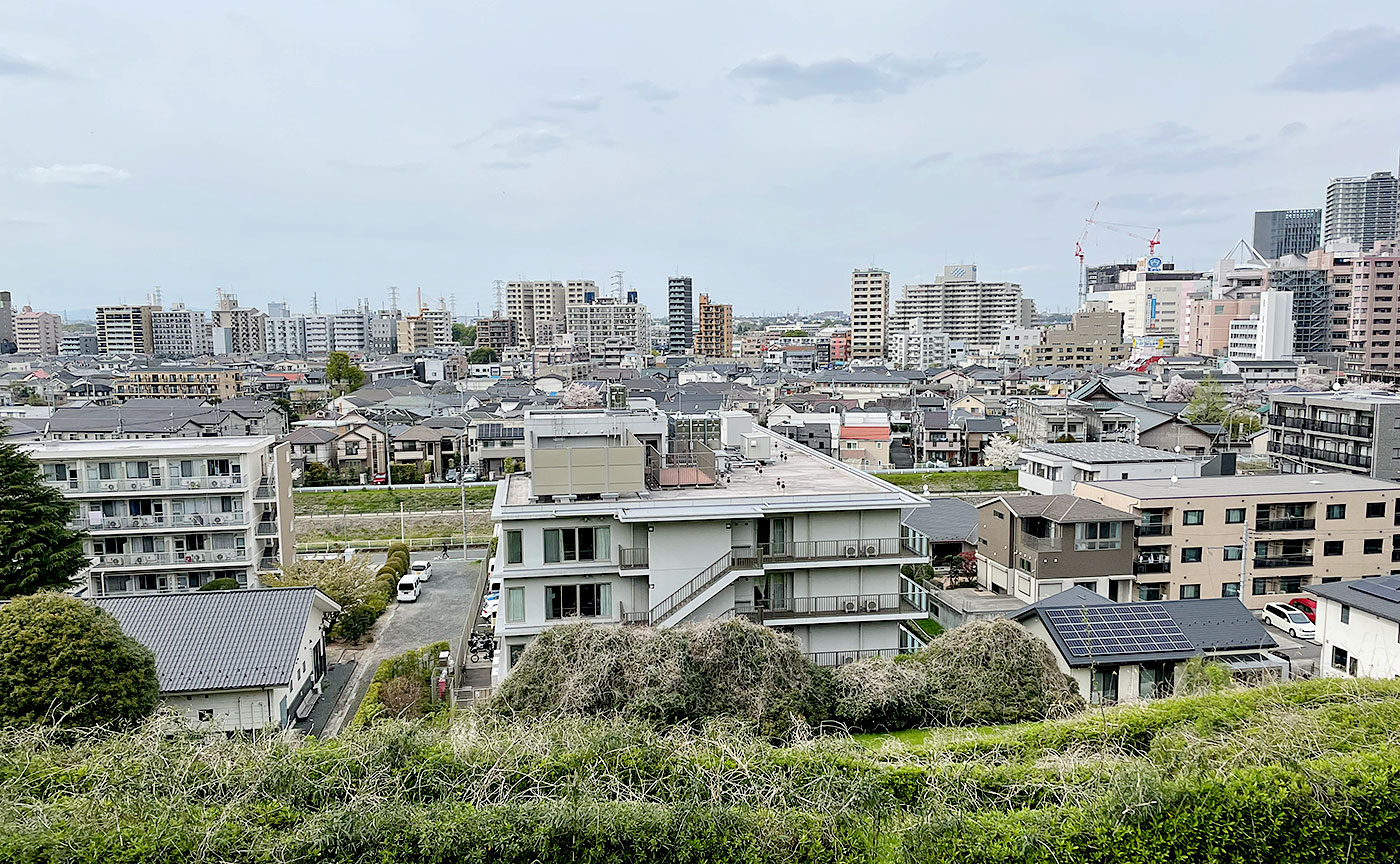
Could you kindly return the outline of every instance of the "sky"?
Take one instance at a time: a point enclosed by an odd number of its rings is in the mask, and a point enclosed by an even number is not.
[[[1251,231],[1253,210],[1321,206],[1328,178],[1396,169],[1400,147],[1400,19],[1394,0],[1178,2],[790,2],[356,2],[10,2],[0,2],[0,285],[17,303],[58,310],[141,300],[158,285],[164,300],[208,309],[219,287],[260,308],[274,299],[306,312],[314,291],[324,312],[366,298],[378,309],[396,284],[407,304],[454,296],[458,315],[491,312],[493,280],[592,278],[605,285],[616,270],[656,314],[664,314],[666,277],[680,273],[738,314],[847,308],[852,268],[882,266],[896,286],[934,278],[947,263],[976,263],[982,279],[1018,281],[1043,309],[1073,306],[1079,270],[1072,249],[1096,203],[1098,220],[1162,228],[1160,254],[1184,267],[1209,267]],[[1090,265],[1145,254],[1143,241],[1096,226],[1085,240]]]

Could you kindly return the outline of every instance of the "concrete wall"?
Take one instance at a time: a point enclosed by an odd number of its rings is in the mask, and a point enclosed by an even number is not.
[[[1333,668],[1333,648],[1338,647],[1348,652],[1348,657],[1357,660],[1357,677],[1386,678],[1400,677],[1400,639],[1397,635],[1400,626],[1397,622],[1381,618],[1354,606],[1350,607],[1348,624],[1341,623],[1341,602],[1317,596],[1317,636],[1322,645],[1322,652],[1319,664],[1320,673],[1327,677],[1348,677],[1348,670]]]

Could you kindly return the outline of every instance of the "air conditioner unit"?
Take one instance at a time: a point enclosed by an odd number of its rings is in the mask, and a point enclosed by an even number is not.
[[[866,557],[876,557],[879,553],[879,546],[875,543],[867,543],[864,548]]]
[[[222,553],[218,553],[215,557],[217,561],[224,561],[226,556]]]
[[[844,545],[842,552],[845,557],[849,558],[853,558],[857,557],[859,553],[859,549],[857,544],[852,543]]]
[[[137,557],[133,559],[133,563],[139,565],[145,563],[145,559],[141,557]]]
[[[111,519],[106,521],[105,527],[110,528],[116,528],[120,527],[120,522],[116,519]]]
[[[879,601],[876,599],[868,599],[865,604],[865,611],[873,613],[879,611]]]
[[[854,652],[843,652],[838,655],[838,665],[844,665],[855,662],[857,659],[857,654]]]
[[[212,520],[214,524],[219,525],[217,524],[222,524],[222,517],[215,516]]]
[[[135,490],[140,488],[140,484],[137,482],[132,482],[128,485],[130,489]]]
[[[109,491],[113,491],[115,488],[115,484],[111,483],[107,483],[109,484],[105,484],[105,490]]]
[[[855,613],[858,609],[858,602],[854,600],[848,600],[844,602],[844,611],[847,613]]]
[[[190,516],[190,520],[191,524],[196,525],[203,525],[203,519],[201,515],[196,514]]]

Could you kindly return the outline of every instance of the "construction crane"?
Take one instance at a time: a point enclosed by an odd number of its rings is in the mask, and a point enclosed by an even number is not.
[[[1156,227],[1104,221],[1095,218],[1100,203],[1096,202],[1090,216],[1085,219],[1083,230],[1075,245],[1075,255],[1080,265],[1079,305],[1082,309],[1085,300],[1086,282],[1085,256],[1083,245],[1091,228],[1096,225],[1146,242],[1149,250],[1148,257],[1154,257],[1157,246],[1161,244],[1160,235],[1162,230]],[[1150,237],[1127,230],[1132,228],[1153,231]]]

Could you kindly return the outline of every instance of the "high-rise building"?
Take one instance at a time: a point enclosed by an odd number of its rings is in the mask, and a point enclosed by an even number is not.
[[[733,325],[732,304],[710,304],[708,294],[701,293],[698,299],[698,332],[696,342],[696,353],[703,357],[719,358],[733,356]]]
[[[302,316],[293,316],[277,317],[269,316],[264,320],[265,338],[265,346],[267,353],[301,356],[306,354],[306,319]]]
[[[628,291],[624,302],[612,297],[597,297],[595,293],[582,302],[567,304],[567,333],[574,337],[576,345],[588,351],[591,361],[605,363],[611,354],[635,352],[649,352],[647,307],[637,301],[637,291]],[[477,346],[499,350],[511,343],[505,340],[508,336],[493,319],[483,319],[477,322]]]
[[[672,354],[689,354],[693,347],[694,314],[693,309],[693,279],[688,276],[678,276],[669,278],[667,291],[668,303],[668,352]]]
[[[1369,251],[1377,242],[1397,239],[1397,225],[1400,220],[1400,183],[1392,172],[1376,172],[1367,177],[1351,177],[1335,178],[1328,184],[1323,238],[1323,242],[1346,241],[1359,244],[1362,251]]]
[[[380,310],[380,311],[370,319],[369,346],[369,353],[379,357],[386,357],[398,353],[398,330],[399,322],[403,319],[398,309]]]
[[[889,317],[890,272],[877,269],[858,269],[853,271],[851,279],[851,329],[850,356],[852,361],[869,360],[883,360],[885,356]]]
[[[1033,302],[1023,297],[1021,286],[1014,283],[986,283],[978,281],[976,265],[948,265],[933,283],[903,286],[901,297],[895,301],[889,319],[889,331],[905,329],[916,319],[922,319],[924,331],[946,332],[950,340],[959,341],[968,346],[996,346],[1005,327],[1029,327],[1035,319]]]
[[[566,310],[569,288],[561,281],[513,281],[506,283],[506,316],[516,321],[516,335],[519,344],[525,347],[551,344],[555,334],[566,332]],[[580,300],[584,299],[582,289],[578,288]]]
[[[1268,294],[1282,292],[1291,293],[1291,350],[1277,357],[1260,357],[1256,359],[1284,359],[1295,356],[1309,356],[1332,352],[1332,316],[1333,298],[1329,275],[1326,270],[1288,267],[1271,267],[1267,274]],[[1261,317],[1266,317],[1269,310],[1261,308]]]
[[[1122,312],[1124,317],[1124,341],[1144,350],[1153,351],[1177,347],[1180,343],[1182,314],[1194,295],[1205,288],[1203,273],[1176,270],[1172,264],[1164,264],[1154,256],[1141,259],[1132,268],[1118,270],[1118,282],[1095,284],[1086,295],[1086,301],[1104,301],[1110,310]]]
[[[364,353],[368,351],[370,342],[370,314],[367,308],[361,307],[354,309],[347,309],[330,316],[331,340],[332,350],[345,352]]]
[[[91,356],[99,353],[98,338],[95,332],[68,332],[63,334],[60,350],[61,356]]]
[[[265,333],[262,321],[266,316],[256,308],[239,307],[236,295],[220,293],[217,306],[211,313],[213,351],[217,354],[260,354],[265,352]]]
[[[437,310],[422,308],[417,315],[408,315],[397,321],[397,350],[406,353],[447,347],[452,344],[450,313],[444,309]]]
[[[1065,368],[1082,369],[1097,366],[1111,366],[1127,359],[1129,350],[1122,338],[1122,313],[1108,308],[1103,303],[1086,303],[1084,308],[1074,313],[1069,324],[1043,329],[1038,332],[1038,339],[1022,348],[1020,355],[1024,363],[1029,366],[1051,365]]]
[[[11,293],[7,291],[0,291],[0,354],[14,353],[16,350],[13,320],[14,313],[12,304]]]
[[[1296,209],[1287,210],[1255,211],[1253,245],[1265,258],[1274,259],[1290,254],[1305,255],[1321,247],[1322,209]]]
[[[332,338],[332,316],[328,315],[313,314],[304,316],[306,351],[307,355],[325,355],[334,350]]]
[[[150,354],[154,351],[152,314],[158,307],[148,305],[108,305],[95,308],[99,353],[107,353],[128,355],[135,354]]]
[[[58,314],[35,311],[27,305],[14,318],[14,342],[18,353],[58,356],[62,340],[62,319]]]
[[[156,308],[151,312],[152,328],[152,352],[155,356],[171,358],[186,358],[210,353],[213,347],[209,332],[209,325],[202,311],[188,310],[182,303],[176,303],[168,310]]]
[[[1350,341],[1346,364],[1350,371],[1400,371],[1400,344],[1397,340],[1397,295],[1400,291],[1400,240],[1378,241],[1371,252],[1357,256],[1352,262],[1352,274],[1350,316]]]
[[[475,347],[496,350],[499,354],[506,348],[517,345],[517,332],[515,320],[507,317],[479,318],[476,323],[476,338]],[[642,337],[645,337],[645,313],[642,317]]]
[[[1347,352],[1350,340],[1350,302],[1353,277],[1353,261],[1355,254],[1354,250],[1340,248],[1342,244],[1332,244],[1327,248],[1315,250],[1306,257],[1305,264],[1306,269],[1319,270],[1325,273],[1331,296],[1330,319],[1331,338],[1329,351],[1336,353]]]

